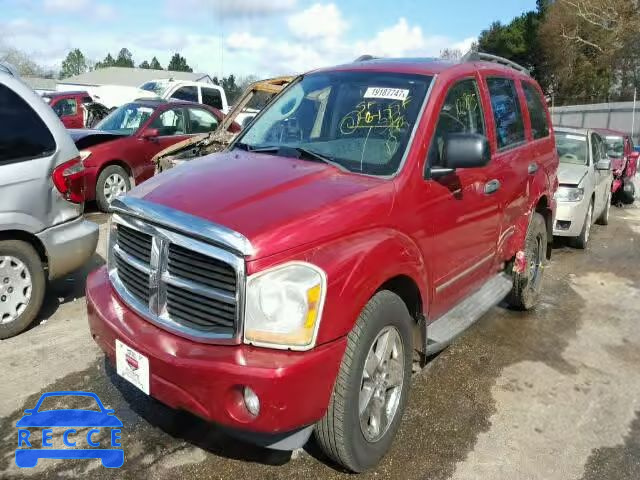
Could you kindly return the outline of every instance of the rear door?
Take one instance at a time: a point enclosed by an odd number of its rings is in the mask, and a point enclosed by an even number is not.
[[[611,174],[611,170],[600,170],[595,167],[600,160],[608,159],[605,141],[596,133],[592,133],[591,145],[592,149],[592,165],[589,166],[589,174],[594,175],[595,187],[594,219],[604,209],[609,193],[609,181]]]
[[[526,107],[523,103],[515,80],[501,73],[500,75],[486,77],[485,80],[491,106],[491,116],[490,120],[493,156],[492,161],[492,176],[500,182],[500,192],[499,196],[501,215],[499,233],[496,237],[496,250],[501,252],[515,231],[515,226],[529,208],[529,166],[535,157],[532,153],[528,141],[523,112]]]

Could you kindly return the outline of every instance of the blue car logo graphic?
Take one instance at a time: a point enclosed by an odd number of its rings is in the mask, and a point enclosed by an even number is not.
[[[124,461],[124,453],[120,443],[121,428],[123,424],[114,414],[114,410],[105,408],[96,393],[77,391],[48,392],[42,395],[34,408],[25,410],[25,415],[17,422],[18,432],[18,447],[15,454],[16,466],[23,468],[35,467],[39,459],[100,459],[104,467],[111,468],[118,468],[122,466]],[[96,401],[99,411],[80,409],[63,409],[39,411],[44,400],[49,397],[91,397]],[[65,430],[62,436],[63,443],[67,448],[55,449],[53,443],[53,428]],[[37,440],[31,436],[37,432],[28,429],[32,427],[42,427],[42,448],[32,448],[32,441]],[[103,430],[110,430],[109,443],[110,448],[105,448],[96,438]],[[89,428],[86,434],[77,430]]]

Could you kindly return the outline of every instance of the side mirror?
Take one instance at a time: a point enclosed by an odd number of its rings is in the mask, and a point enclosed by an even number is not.
[[[431,172],[432,176],[440,176],[449,174],[460,168],[480,168],[486,166],[490,161],[491,157],[489,141],[484,135],[467,133],[451,133],[445,139],[442,154],[442,165],[432,167]]]
[[[607,158],[608,159],[602,159],[597,162],[595,166],[596,169],[606,171],[611,169],[611,159]]]
[[[152,128],[147,128],[142,132],[141,137],[141,138],[146,139],[151,139],[159,136],[159,132],[158,129]]]

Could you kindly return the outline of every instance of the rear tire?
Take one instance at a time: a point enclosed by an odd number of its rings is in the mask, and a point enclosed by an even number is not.
[[[411,379],[413,350],[412,337],[413,320],[401,298],[389,291],[381,291],[376,294],[364,308],[348,338],[348,342],[325,418],[316,423],[315,436],[323,451],[335,462],[354,472],[362,472],[376,465],[388,451],[399,427],[408,397]],[[377,411],[383,412],[376,422],[375,415]]]
[[[14,240],[0,241],[0,303],[0,335],[0,339],[6,339],[14,336],[22,332],[32,324],[39,312],[43,302],[46,288],[46,282],[44,270],[41,259],[33,247],[26,242]],[[7,312],[10,310],[19,314],[14,318]],[[7,272],[15,272],[15,275],[11,275]]]
[[[527,231],[525,242],[525,252],[526,267],[524,272],[520,273],[513,273],[513,278],[514,282],[512,290],[506,299],[508,304],[513,308],[520,310],[531,310],[537,303],[540,296],[545,264],[547,259],[548,240],[545,219],[540,213],[534,212]]]
[[[124,195],[131,190],[131,185],[129,175],[124,168],[117,165],[108,165],[100,174],[96,183],[96,201],[100,210],[104,212],[111,212],[111,202],[119,196]]]

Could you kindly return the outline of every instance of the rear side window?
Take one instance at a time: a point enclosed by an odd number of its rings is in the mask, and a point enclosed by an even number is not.
[[[29,105],[16,93],[4,85],[0,85],[0,164],[16,161],[42,157],[50,155],[55,151],[56,146],[53,136],[46,125]]]
[[[54,112],[60,117],[69,116],[75,115],[77,112],[76,99],[62,99],[56,103],[53,107]]]
[[[198,103],[198,94],[196,86],[185,86],[179,88],[175,93],[171,95],[171,98]]]
[[[199,109],[189,109],[190,125],[190,132],[194,134],[201,133],[206,133],[215,130],[218,125],[218,120],[212,113]]]
[[[202,90],[202,103],[215,108],[221,110],[223,109],[222,100],[220,93],[217,89],[203,87]]]
[[[516,145],[525,141],[525,133],[523,120],[515,84],[513,80],[501,78],[489,78],[487,80],[496,127],[497,140],[499,149],[503,149]]]
[[[429,152],[429,164],[433,166],[442,165],[441,156],[446,137],[453,133],[466,133],[485,134],[484,118],[482,107],[475,79],[469,79],[460,82],[452,87],[447,94],[445,101],[440,113],[436,130]]]
[[[532,134],[534,139],[541,139],[549,136],[549,127],[545,107],[539,92],[533,85],[526,82],[522,84],[526,99],[531,122]]]

